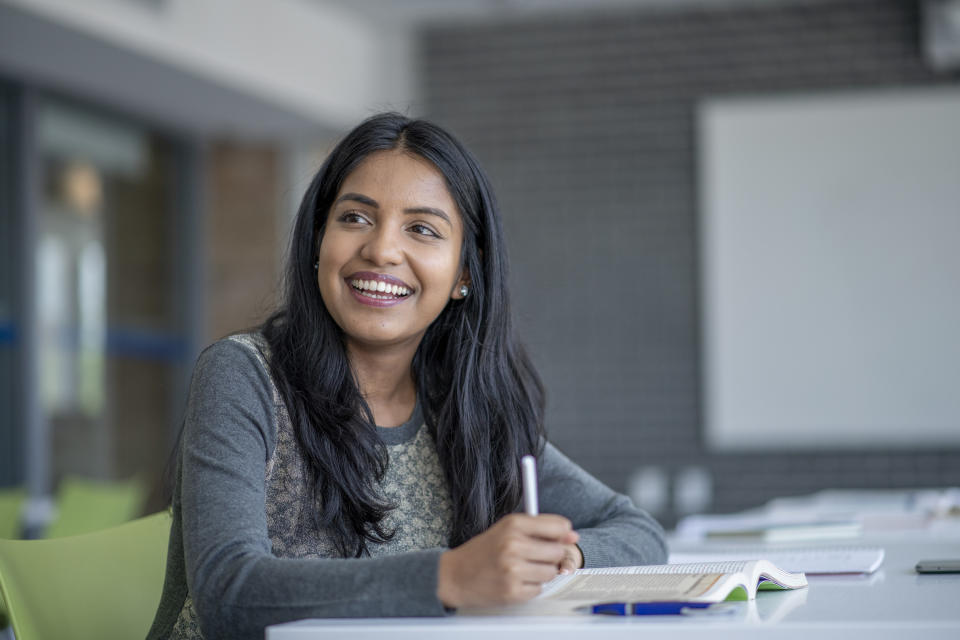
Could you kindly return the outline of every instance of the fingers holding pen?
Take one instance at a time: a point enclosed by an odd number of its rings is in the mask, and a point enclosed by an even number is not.
[[[556,566],[567,554],[566,546],[578,540],[579,536],[571,527],[569,520],[560,516],[545,515],[531,516],[520,514],[514,514],[504,518],[494,526],[504,529],[499,539],[500,549],[500,557],[507,561],[520,560],[537,563],[548,563]]]
[[[486,606],[521,602],[536,596],[540,591],[540,585],[556,576],[560,565],[569,552],[568,545],[572,545],[579,538],[568,519],[554,515],[531,516],[523,514],[512,514],[503,518],[486,531],[456,548],[442,554],[439,565],[437,595],[445,605],[453,607]]]
[[[505,534],[501,539],[502,546],[500,557],[506,563],[521,561],[529,563],[540,563],[546,565],[537,577],[541,583],[553,579],[559,570],[574,562],[572,548],[579,552],[575,544],[579,538],[579,534],[573,530],[570,521],[562,516],[552,515],[529,516],[522,514],[514,514],[501,520],[498,525],[504,528]]]
[[[565,547],[565,553],[563,558],[558,565],[558,569],[560,573],[565,575],[571,573],[577,569],[583,567],[584,559],[581,551],[578,545],[574,544],[567,544]]]
[[[563,544],[575,543],[580,536],[574,531],[570,520],[562,516],[553,514],[542,514],[534,516],[518,513],[509,515],[501,519],[495,526],[503,526],[511,528],[528,536],[548,541],[553,541]]]

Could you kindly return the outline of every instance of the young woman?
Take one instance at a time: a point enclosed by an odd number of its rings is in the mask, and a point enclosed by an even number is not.
[[[507,288],[506,251],[499,214],[488,182],[473,156],[448,133],[428,122],[385,113],[361,123],[333,150],[306,192],[293,230],[283,306],[256,332],[231,336],[204,350],[194,372],[179,452],[166,583],[149,638],[261,638],[266,625],[309,617],[444,615],[458,608],[519,602],[532,598],[556,573],[581,567],[665,562],[663,530],[647,515],[582,470],[544,440],[542,387],[532,364],[513,336]],[[530,452],[539,458],[540,517],[517,513],[522,498],[520,458]]]

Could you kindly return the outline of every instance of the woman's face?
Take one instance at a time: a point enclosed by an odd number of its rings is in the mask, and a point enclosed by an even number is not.
[[[460,271],[460,257],[463,235],[461,216],[442,175],[429,161],[401,151],[380,151],[370,155],[344,180],[329,212],[318,254],[318,282],[321,294],[328,311],[347,336],[348,344],[367,348],[406,344],[415,348],[429,326],[439,315],[450,299],[460,298],[459,287],[469,279]]]

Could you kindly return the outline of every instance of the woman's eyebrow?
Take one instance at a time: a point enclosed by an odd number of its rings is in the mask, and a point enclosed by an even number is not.
[[[436,216],[444,220],[448,225],[452,227],[452,223],[450,217],[443,210],[431,207],[414,207],[410,208],[404,209],[404,213],[409,214],[426,214]]]
[[[350,200],[355,201],[368,206],[375,207],[379,207],[379,205],[376,201],[369,197],[358,193],[349,192],[337,198],[333,205],[339,204],[344,201]]]
[[[421,206],[403,209],[405,214],[426,214],[436,216],[442,219],[452,227],[452,222],[448,214],[442,210],[434,207]],[[377,201],[365,195],[351,192],[342,195],[335,200],[334,205],[338,204],[345,201],[354,201],[375,208],[380,208]]]

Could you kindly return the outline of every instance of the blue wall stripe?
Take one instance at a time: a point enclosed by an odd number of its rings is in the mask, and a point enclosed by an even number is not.
[[[180,335],[128,327],[114,327],[108,329],[106,337],[106,352],[108,356],[129,357],[152,360],[176,361],[185,358],[188,350],[186,338]],[[15,345],[19,339],[17,328],[13,322],[0,322],[0,346]],[[75,327],[66,329],[61,337],[63,341],[62,347],[68,349],[77,348],[77,332]]]
[[[183,336],[130,327],[113,327],[108,329],[106,339],[106,351],[109,356],[118,356],[157,360],[180,360],[186,357],[187,351],[187,340]]]
[[[16,326],[11,322],[0,322],[0,345],[13,344],[17,342],[18,338]]]

